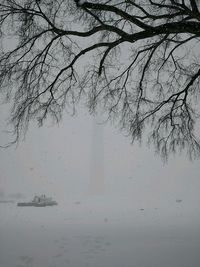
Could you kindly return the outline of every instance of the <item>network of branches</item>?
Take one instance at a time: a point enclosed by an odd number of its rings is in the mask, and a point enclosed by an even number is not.
[[[197,124],[199,116],[200,70],[199,54],[200,50],[200,9],[198,0],[57,0],[0,0],[0,36],[1,40],[0,55],[0,91],[4,101],[12,102],[10,122],[13,126],[16,142],[27,129],[31,120],[37,120],[40,126],[48,116],[59,122],[64,110],[73,114],[78,101],[83,100],[92,114],[99,107],[107,118],[114,122],[131,137],[132,142],[136,139],[141,140],[143,135],[147,136],[148,142],[153,143],[157,152],[166,158],[170,153],[185,150],[192,159],[200,155]]]

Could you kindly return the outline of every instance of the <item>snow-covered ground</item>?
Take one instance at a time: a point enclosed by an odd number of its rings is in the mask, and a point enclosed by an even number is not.
[[[81,199],[72,199],[65,202],[60,202],[58,206],[41,208],[29,207],[17,207],[15,203],[0,203],[0,267],[82,267],[86,266],[90,267],[200,267],[200,226],[198,205],[194,206],[193,210],[188,210],[186,203],[173,200],[170,205],[159,204],[158,206],[148,204],[147,206],[134,203],[130,203],[130,199],[123,197],[115,199],[107,197],[105,196],[89,196]]]

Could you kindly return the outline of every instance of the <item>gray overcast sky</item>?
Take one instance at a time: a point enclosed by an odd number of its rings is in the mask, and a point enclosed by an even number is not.
[[[24,141],[20,143],[16,150],[15,147],[0,150],[0,191],[8,195],[19,192],[29,199],[36,193],[44,193],[52,195],[61,200],[66,200],[72,198],[87,198],[91,192],[91,177],[95,172],[94,164],[102,154],[103,170],[97,171],[95,176],[103,176],[104,184],[104,196],[113,199],[113,205],[119,207],[123,199],[130,199],[131,206],[141,206],[152,207],[160,205],[164,205],[169,208],[179,198],[184,200],[184,205],[189,212],[193,210],[196,217],[196,208],[200,219],[199,209],[200,197],[200,159],[191,163],[185,155],[171,155],[168,162],[164,164],[158,155],[155,155],[153,146],[149,149],[144,142],[141,147],[136,143],[130,145],[130,139],[126,137],[118,130],[115,127],[108,124],[94,127],[94,119],[83,109],[79,108],[77,116],[71,117],[66,114],[59,126],[53,126],[47,123],[43,127],[38,128],[31,124]],[[1,144],[5,144],[8,140],[8,134],[3,132],[6,128],[5,121],[9,113],[6,105],[0,105],[0,136]],[[14,41],[6,43],[7,49],[11,49]],[[126,49],[121,57],[127,58]],[[95,148],[95,140],[100,143]],[[101,135],[96,134],[100,131]],[[101,145],[103,148],[100,152]]]

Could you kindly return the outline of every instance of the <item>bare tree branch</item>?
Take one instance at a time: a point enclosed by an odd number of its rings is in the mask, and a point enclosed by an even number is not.
[[[200,153],[200,147],[196,129],[196,125],[199,120],[199,110],[198,103],[200,88],[200,67],[199,56],[200,21],[199,2],[195,0],[140,0],[112,0],[108,1],[50,0],[43,1],[37,0],[2,0],[0,4],[0,35],[1,39],[0,54],[0,92],[5,101],[10,101],[12,105],[10,121],[14,128],[15,139],[11,143],[16,143],[27,129],[31,120],[37,120],[40,126],[49,116],[57,122],[61,120],[64,108],[73,114],[77,103],[82,99],[86,104],[91,112],[95,112],[97,105],[103,107],[104,115],[113,120],[131,137],[132,141],[148,134],[148,141],[154,144],[156,151],[166,159],[170,153],[174,153],[179,150],[185,150],[191,158],[199,157]],[[9,46],[9,39],[13,44]]]

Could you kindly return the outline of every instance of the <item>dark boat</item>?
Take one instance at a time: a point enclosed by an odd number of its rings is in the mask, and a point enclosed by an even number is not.
[[[17,206],[24,207],[28,206],[41,207],[52,206],[57,205],[57,202],[55,201],[50,197],[46,197],[45,195],[40,195],[42,196],[35,196],[33,200],[30,202],[21,202],[17,203]]]

